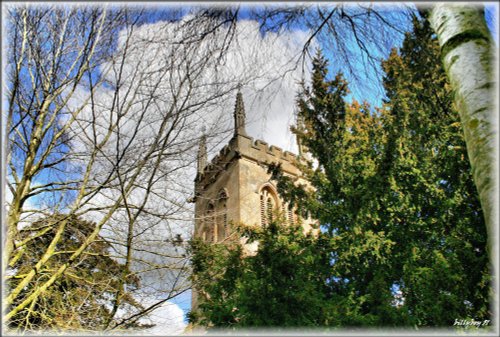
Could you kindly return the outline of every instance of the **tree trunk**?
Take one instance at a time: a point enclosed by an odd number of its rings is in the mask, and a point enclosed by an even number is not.
[[[487,27],[481,7],[462,4],[450,4],[438,3],[432,9],[429,17],[430,23],[437,35],[441,49],[443,63],[454,93],[454,102],[459,112],[464,131],[468,154],[472,169],[473,178],[477,188],[488,232],[490,253],[496,231],[495,223],[498,218],[497,204],[498,182],[496,177],[497,167],[496,151],[498,144],[498,115],[496,103],[496,79],[494,75],[494,47],[490,32]]]

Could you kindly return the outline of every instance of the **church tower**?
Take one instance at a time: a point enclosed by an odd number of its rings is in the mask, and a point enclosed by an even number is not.
[[[227,240],[237,240],[242,238],[234,238],[231,225],[237,223],[255,226],[266,224],[273,212],[282,211],[286,216],[288,223],[294,223],[298,221],[298,217],[279,196],[275,183],[267,171],[270,163],[280,163],[284,174],[296,179],[297,183],[307,184],[297,164],[299,159],[296,155],[274,146],[269,146],[266,142],[254,139],[248,135],[245,129],[245,122],[246,116],[242,94],[238,90],[234,111],[234,134],[228,144],[208,163],[207,159],[206,140],[203,134],[200,140],[198,158],[198,171],[195,181],[195,227],[194,236],[207,242],[216,243],[221,243]],[[305,231],[311,230],[316,221],[310,218],[301,220]],[[196,291],[193,290],[192,308],[196,308],[197,296]]]

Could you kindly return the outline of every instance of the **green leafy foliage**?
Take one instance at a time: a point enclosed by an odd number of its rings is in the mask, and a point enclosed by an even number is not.
[[[286,327],[321,326],[329,312],[328,308],[326,276],[328,271],[329,247],[329,240],[322,235],[315,237],[311,234],[304,234],[301,225],[284,225],[279,219],[261,228],[253,228],[240,229],[241,233],[248,239],[247,243],[258,241],[258,247],[256,253],[245,256],[243,247],[239,242],[230,245],[216,244],[211,245],[200,241],[193,241],[192,246],[194,253],[193,264],[196,288],[201,289],[197,316],[192,316],[193,321],[204,325],[220,327]]]
[[[399,55],[394,51],[383,65],[387,75],[384,79],[387,95],[387,115],[385,125],[388,141],[386,148],[387,163],[384,174],[390,187],[381,194],[383,198],[389,199],[388,212],[384,216],[385,222],[392,226],[391,238],[399,244],[392,257],[395,281],[401,284],[406,306],[411,314],[413,324],[427,326],[449,326],[457,319],[473,318],[477,320],[490,319],[489,304],[489,261],[486,249],[487,241],[486,228],[476,189],[473,183],[462,130],[458,114],[452,103],[452,93],[440,61],[439,47],[427,22],[414,19],[414,32],[408,33]],[[398,198],[390,198],[391,193],[398,194]]]
[[[439,48],[426,21],[414,19],[414,32],[408,33],[399,54],[395,49],[383,64],[386,75],[384,80],[387,96],[385,107],[372,112],[367,105],[354,102],[344,109],[340,103],[325,108],[325,101],[341,101],[340,97],[346,93],[343,81],[327,81],[325,61],[315,62],[312,86],[299,98],[300,116],[304,119],[303,128],[297,133],[317,163],[317,168],[307,172],[316,190],[307,200],[334,241],[332,273],[342,278],[334,283],[335,292],[339,294],[345,316],[339,315],[339,325],[369,325],[452,326],[455,319],[489,319],[489,267],[486,246],[487,237],[483,216],[471,175],[458,115],[452,104],[452,95],[439,59]],[[320,120],[310,116],[325,116]]]
[[[369,105],[356,102],[348,105],[343,101],[348,92],[346,83],[340,73],[332,82],[327,79],[327,64],[322,55],[318,54],[313,65],[313,73],[311,87],[304,86],[303,91],[298,100],[300,124],[295,131],[316,163],[303,169],[315,190],[299,203],[306,206],[320,222],[331,241],[331,256],[328,282],[333,304],[333,311],[327,324],[335,326],[394,326],[407,324],[408,320],[404,309],[393,304],[392,284],[388,272],[396,242],[388,235],[390,229],[382,225],[380,216],[381,205],[373,201],[374,185],[379,177],[378,169],[383,163],[383,153],[386,136],[383,126],[383,119],[380,115],[372,114]],[[279,182],[278,187],[281,193],[299,200],[304,192],[302,188],[295,188],[274,169],[274,176]]]

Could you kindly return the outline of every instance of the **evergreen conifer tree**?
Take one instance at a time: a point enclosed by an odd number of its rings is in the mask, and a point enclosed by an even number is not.
[[[281,196],[301,213],[309,213],[321,223],[322,232],[317,240],[305,240],[296,232],[266,228],[259,235],[261,243],[255,256],[223,265],[222,282],[229,280],[232,286],[228,301],[222,300],[221,292],[204,304],[204,313],[215,326],[227,324],[254,326],[288,326],[294,316],[298,325],[348,327],[420,327],[452,327],[456,319],[489,320],[490,272],[486,228],[477,193],[472,178],[459,117],[452,101],[452,93],[441,65],[439,47],[427,21],[415,18],[413,31],[408,33],[400,50],[394,50],[383,64],[386,98],[383,107],[374,110],[366,103],[344,102],[349,90],[341,73],[329,80],[327,62],[319,51],[315,58],[310,86],[303,84],[297,100],[299,125],[293,129],[312,160],[303,162],[302,169],[315,191],[298,186],[277,167],[270,168]],[[212,318],[222,303],[226,303],[225,314],[239,312],[222,317],[231,317],[231,323]],[[274,314],[279,306],[284,312]],[[293,305],[283,305],[285,299]],[[295,289],[289,295],[286,289]]]

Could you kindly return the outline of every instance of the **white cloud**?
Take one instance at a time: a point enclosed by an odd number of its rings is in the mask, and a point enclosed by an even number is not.
[[[179,233],[188,238],[193,229],[193,208],[185,200],[192,195],[194,185],[196,146],[203,125],[208,129],[213,152],[224,145],[232,133],[234,104],[237,84],[241,82],[247,112],[248,134],[285,150],[296,151],[295,141],[288,128],[293,122],[295,96],[303,74],[301,66],[295,63],[307,34],[301,31],[262,35],[255,21],[239,21],[234,39],[221,65],[212,56],[219,51],[226,31],[219,31],[213,40],[197,45],[172,43],[183,39],[182,22],[158,22],[137,27],[129,42],[133,47],[127,51],[124,64],[120,63],[127,36],[125,30],[120,33],[116,58],[100,67],[108,83],[93,94],[94,106],[88,105],[90,94],[86,88],[80,86],[70,101],[68,112],[75,111],[84,104],[84,108],[73,123],[68,114],[60,123],[72,123],[69,133],[72,149],[77,155],[67,170],[84,172],[96,144],[102,142],[91,170],[90,181],[85,199],[87,212],[82,217],[98,223],[122,195],[118,181],[135,182],[126,200],[133,213],[138,209],[146,210],[134,221],[134,262],[132,269],[140,274],[145,285],[157,294],[168,291],[171,284],[185,282],[186,275],[177,275],[168,266],[185,264],[181,251],[165,242]],[[151,331],[160,334],[175,334],[185,327],[182,310],[175,304],[169,303],[154,312],[150,319],[159,325]],[[113,241],[126,242],[128,219],[124,207],[117,209],[107,222],[102,233]],[[168,140],[167,155],[156,168],[152,158],[142,168],[139,164],[154,142]],[[174,123],[176,113],[180,114],[180,127],[173,127],[169,139],[161,127],[162,122]],[[193,72],[189,78],[193,86],[184,86],[188,67]],[[116,75],[123,67],[120,83]],[[154,182],[146,192],[145,187],[150,180]],[[127,147],[123,157],[119,152]],[[94,187],[98,193],[89,193]],[[120,180],[115,173],[120,170]],[[124,249],[119,249],[118,253],[124,254]],[[305,78],[309,77],[305,68]]]
[[[157,335],[161,336],[178,335],[183,332],[187,325],[184,319],[184,312],[178,305],[167,301],[151,313],[148,317],[141,320],[141,323],[151,323],[156,325],[154,327],[140,331],[141,335]]]
[[[307,32],[299,30],[283,32],[278,34],[270,32],[263,36],[259,30],[259,25],[256,21],[243,20],[238,23],[235,42],[229,50],[224,71],[228,77],[240,78],[243,84],[242,92],[247,116],[247,133],[256,139],[260,139],[289,151],[296,152],[297,150],[295,138],[290,131],[290,127],[295,121],[295,100],[300,80],[309,80],[310,67],[307,61],[302,68],[301,59],[302,47],[308,36]],[[234,94],[224,106],[228,114],[232,114],[234,107]]]
[[[183,121],[188,127],[173,129],[177,134],[170,147],[171,152],[180,150],[178,155],[167,158],[162,162],[160,173],[170,172],[152,186],[154,194],[149,196],[146,207],[176,214],[177,219],[167,226],[172,233],[182,233],[186,238],[192,219],[192,207],[184,202],[192,194],[195,170],[196,144],[202,127],[207,127],[212,145],[212,154],[225,144],[232,133],[235,90],[238,83],[242,83],[247,115],[247,129],[248,135],[296,153],[296,142],[289,128],[294,122],[295,99],[299,81],[310,76],[307,65],[304,70],[298,62],[307,33],[302,31],[260,34],[258,22],[245,20],[238,22],[233,42],[224,57],[222,66],[216,60],[204,61],[221,48],[217,43],[203,43],[196,47],[180,47],[176,42],[186,33],[181,30],[182,22],[146,24],[136,29],[129,42],[133,47],[129,49],[123,66],[109,62],[100,67],[111,86],[101,88],[95,95],[94,100],[97,104],[93,109],[89,106],[80,114],[79,121],[72,129],[74,151],[90,152],[94,145],[91,140],[96,137],[98,142],[104,140],[109,129],[118,125],[100,151],[91,177],[97,185],[101,184],[115,167],[128,168],[138,164],[160,130],[161,122],[167,118],[170,110],[179,111],[176,101],[186,98],[186,105],[205,103],[203,107],[183,110]],[[88,202],[89,207],[111,206],[119,197],[119,189],[104,188]],[[202,64],[194,79],[194,90],[181,89],[187,67]],[[144,200],[145,191],[140,185],[132,191],[128,198],[128,203],[138,205]],[[80,88],[71,103],[76,107],[90,95]],[[123,30],[120,34],[116,59],[120,59],[127,36]],[[122,147],[130,146],[125,156],[116,164],[118,139]],[[88,219],[98,221],[103,215],[103,211],[94,211],[87,214]],[[137,181],[146,181],[150,176],[150,170],[144,170]],[[88,157],[84,155],[76,165],[85,166]],[[113,95],[117,83],[122,83],[118,89],[120,101]],[[221,30],[214,39],[222,40],[227,33]],[[117,79],[115,69],[124,68],[121,78]],[[124,223],[118,214],[112,218],[119,223]],[[134,173],[133,169],[123,177],[128,180]],[[153,104],[149,104],[149,98],[154,95]],[[180,87],[179,94],[172,95]],[[178,166],[184,166],[179,170],[174,169]]]

